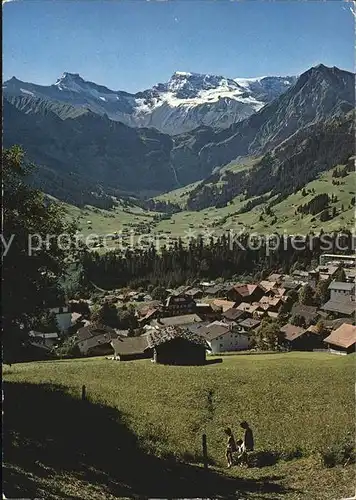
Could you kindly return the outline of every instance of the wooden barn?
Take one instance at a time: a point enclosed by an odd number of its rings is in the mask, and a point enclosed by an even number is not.
[[[153,353],[153,361],[157,363],[179,365],[201,365],[206,363],[206,350],[210,348],[204,339],[199,335],[184,328],[174,327],[167,327],[156,331],[150,331],[147,335],[147,339],[148,347],[152,349]]]

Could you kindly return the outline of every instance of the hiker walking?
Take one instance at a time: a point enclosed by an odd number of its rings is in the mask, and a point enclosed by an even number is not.
[[[245,463],[248,467],[248,457],[249,453],[254,451],[254,439],[252,430],[249,425],[246,421],[244,421],[240,423],[240,427],[245,431],[244,433],[243,444],[245,459]]]

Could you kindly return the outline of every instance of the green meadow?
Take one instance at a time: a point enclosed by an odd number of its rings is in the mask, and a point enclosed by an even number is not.
[[[4,449],[5,484],[11,494],[26,497],[32,491],[39,498],[46,491],[44,498],[170,498],[175,495],[186,497],[210,495],[214,498],[336,499],[353,495],[354,466],[346,462],[354,440],[354,355],[337,356],[326,353],[295,353],[224,356],[222,363],[215,363],[215,358],[208,357],[209,363],[202,367],[185,367],[156,365],[147,360],[120,363],[99,358],[26,363],[5,367],[5,445]],[[224,428],[230,426],[238,438],[241,433],[238,423],[246,419],[253,429],[255,437],[254,467],[226,469]],[[202,470],[202,436],[205,432],[208,444],[209,472]],[[80,401],[82,384],[86,386],[88,401]]]

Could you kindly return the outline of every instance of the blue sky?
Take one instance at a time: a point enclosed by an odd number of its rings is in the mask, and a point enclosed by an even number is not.
[[[85,0],[16,0],[3,4],[3,78],[7,79],[13,76],[23,80],[46,85],[53,83],[64,71],[80,73],[82,77],[116,90],[138,91],[168,80],[174,70],[219,74],[229,77],[244,77],[298,74],[319,63],[354,71],[354,19],[348,4],[336,0],[327,2],[263,2],[253,1],[235,2],[220,0],[214,2],[190,0],[153,1]]]

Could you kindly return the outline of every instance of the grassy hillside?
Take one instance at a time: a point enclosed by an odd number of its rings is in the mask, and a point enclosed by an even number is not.
[[[5,443],[6,481],[16,494],[16,484],[23,486],[22,496],[31,489],[38,497],[41,489],[48,492],[44,498],[121,498],[138,494],[166,498],[171,494],[189,497],[212,493],[212,480],[215,486],[214,497],[240,498],[333,499],[353,495],[351,479],[354,475],[353,466],[325,468],[325,463],[342,462],[340,455],[343,441],[354,431],[354,356],[341,357],[320,353],[289,353],[253,356],[235,355],[224,357],[222,363],[213,363],[203,367],[179,367],[154,365],[148,360],[122,363],[110,361],[101,358],[18,364],[5,371],[5,428],[7,432]],[[238,424],[243,419],[249,421],[255,432],[256,452],[261,467],[246,470],[238,468],[226,470],[224,461],[225,439],[223,428],[231,426],[236,435],[240,434]],[[201,436],[207,434],[212,476],[201,477]],[[82,384],[86,384],[90,403],[78,401]],[[143,464],[151,482],[144,480],[139,484]],[[183,460],[191,465],[174,465],[172,458]],[[171,482],[164,487],[163,470]],[[67,466],[59,463],[63,454],[67,457]]]
[[[320,175],[317,179],[305,185],[306,197],[301,190],[289,196],[272,207],[273,215],[268,216],[264,213],[267,203],[262,203],[245,213],[237,213],[248,202],[257,198],[244,199],[243,195],[235,197],[226,207],[220,208],[211,207],[200,211],[192,211],[184,210],[184,204],[189,192],[194,188],[194,184],[162,195],[159,199],[182,205],[183,210],[164,220],[154,222],[154,217],[159,215],[155,212],[149,212],[137,207],[131,207],[125,208],[121,205],[111,211],[103,210],[88,206],[82,209],[70,205],[66,205],[69,218],[73,218],[78,222],[80,230],[86,236],[92,233],[104,235],[127,229],[127,236],[133,231],[135,241],[138,235],[149,233],[153,235],[165,233],[172,238],[185,237],[192,231],[192,236],[200,234],[207,235],[206,230],[211,231],[216,235],[229,230],[237,233],[244,229],[246,231],[264,233],[276,232],[292,234],[305,234],[310,231],[319,231],[321,227],[325,232],[345,228],[352,229],[354,225],[354,207],[350,206],[356,187],[356,172],[350,172],[346,177],[339,179],[340,185],[332,185],[332,169]],[[319,216],[296,214],[296,207],[305,204],[317,195],[322,193],[337,196],[337,201],[329,205],[336,208],[336,216],[325,222],[319,221]],[[270,198],[268,203],[274,199]],[[89,220],[92,224],[88,225]]]

